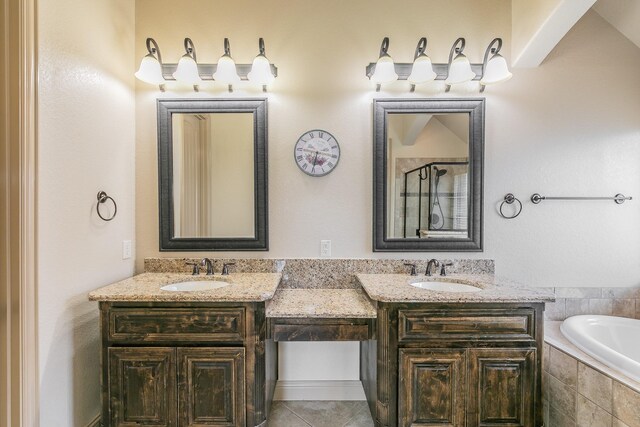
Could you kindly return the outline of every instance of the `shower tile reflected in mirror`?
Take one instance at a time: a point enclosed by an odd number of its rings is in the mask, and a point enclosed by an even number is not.
[[[468,239],[469,177],[469,114],[459,113],[432,114],[428,113],[396,113],[388,115],[387,140],[387,216],[386,233],[389,238],[417,238],[421,239],[454,238]]]

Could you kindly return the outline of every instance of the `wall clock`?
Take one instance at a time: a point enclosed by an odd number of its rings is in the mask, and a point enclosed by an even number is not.
[[[318,177],[326,175],[333,171],[337,165],[340,157],[340,147],[338,142],[332,134],[324,130],[317,129],[308,131],[301,135],[296,142],[294,150],[294,158],[299,168],[305,173],[311,176]]]

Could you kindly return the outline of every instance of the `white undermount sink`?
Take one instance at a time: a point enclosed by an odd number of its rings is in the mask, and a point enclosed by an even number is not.
[[[475,286],[454,282],[434,281],[424,281],[420,282],[410,283],[411,286],[418,288],[429,290],[444,292],[456,292],[460,293],[467,292],[477,292],[483,290]]]
[[[163,286],[159,289],[166,291],[182,292],[197,291],[202,291],[211,290],[223,287],[230,285],[230,283],[222,281],[210,281],[188,281],[171,284]]]

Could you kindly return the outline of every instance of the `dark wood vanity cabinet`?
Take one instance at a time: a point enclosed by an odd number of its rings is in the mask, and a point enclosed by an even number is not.
[[[541,375],[543,303],[519,304],[416,304],[378,303],[378,340],[361,343],[362,359],[361,374],[367,396],[377,427],[429,427],[433,426],[468,427],[542,427]],[[377,370],[366,368],[375,361]]]
[[[266,328],[263,303],[230,304],[216,303],[103,303],[101,307],[103,345],[103,425],[115,427],[134,426],[217,426],[234,427],[257,426],[264,423],[275,384],[275,344],[265,339]]]

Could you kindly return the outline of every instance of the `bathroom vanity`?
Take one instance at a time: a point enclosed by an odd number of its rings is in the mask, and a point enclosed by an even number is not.
[[[435,278],[439,283],[450,281],[480,288],[477,293],[435,292],[410,286],[426,276],[413,277],[406,274],[357,274],[362,289],[277,289],[282,276],[277,273],[238,273],[214,278],[229,284],[212,291],[171,292],[160,290],[163,285],[191,280],[185,273],[145,273],[90,293],[90,299],[100,301],[103,348],[102,355],[103,421],[104,426],[154,425],[159,426],[265,426],[277,378],[277,341],[360,341],[360,375],[376,427],[415,426],[542,426],[541,373],[544,302],[553,299],[550,295],[496,280],[492,274]],[[207,280],[207,276],[199,276],[196,280]]]
[[[102,345],[103,426],[110,426],[254,426],[262,424],[266,419],[267,405],[271,402],[276,378],[277,350],[273,341],[266,339],[265,301],[272,299],[282,275],[274,273],[248,273],[213,277],[217,281],[225,281],[230,284],[214,291],[170,292],[159,289],[162,285],[190,280],[189,276],[182,274],[161,274],[145,273],[90,293],[90,299],[100,301]],[[201,275],[198,280],[212,279]]]
[[[407,275],[389,274],[359,274],[357,277],[370,297],[377,302],[378,327],[376,340],[361,343],[361,377],[370,407],[377,426],[543,426],[541,385],[544,302],[548,297],[533,290],[498,281],[492,276],[475,276],[434,279],[440,281],[455,281],[454,285],[478,286],[482,291],[465,293],[447,292],[430,292],[409,285],[420,280]]]

